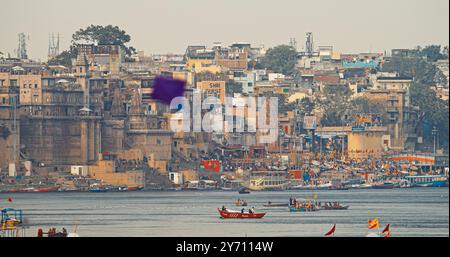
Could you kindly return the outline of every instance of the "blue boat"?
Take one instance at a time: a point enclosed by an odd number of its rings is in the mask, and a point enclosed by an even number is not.
[[[6,208],[1,210],[1,223],[2,227],[6,225],[11,225],[15,226],[15,225],[23,223],[23,211],[21,210],[10,208]]]
[[[410,187],[444,187],[448,186],[448,177],[447,177],[440,175],[419,175],[415,176],[405,176],[405,181],[407,186]]]
[[[100,192],[106,192],[110,191],[106,188],[93,188],[89,189],[89,192],[99,193]]]

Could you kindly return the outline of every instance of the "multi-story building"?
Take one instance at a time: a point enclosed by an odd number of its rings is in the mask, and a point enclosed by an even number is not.
[[[379,101],[384,103],[385,109],[384,117],[387,122],[388,131],[391,137],[390,145],[391,149],[400,151],[406,149],[414,149],[417,142],[418,137],[416,129],[417,114],[410,102],[410,91],[409,89],[413,79],[409,77],[379,77],[376,82],[373,89],[368,90],[364,92],[364,96],[369,99]]]

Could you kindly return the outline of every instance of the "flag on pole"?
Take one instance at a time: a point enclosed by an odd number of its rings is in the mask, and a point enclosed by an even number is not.
[[[369,220],[369,229],[372,229],[379,228],[379,220],[380,219],[376,218],[372,220]]]
[[[383,229],[382,234],[387,233],[383,236],[386,237],[390,237],[391,234],[390,229],[390,224],[389,224]]]
[[[389,232],[390,230],[390,224],[388,224],[382,231],[382,233]]]
[[[336,223],[331,229],[330,231],[325,234],[325,236],[327,236],[334,235],[336,228]]]

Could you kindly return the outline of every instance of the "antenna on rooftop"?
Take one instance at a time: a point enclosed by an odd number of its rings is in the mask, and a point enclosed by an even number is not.
[[[48,56],[48,60],[50,60],[59,55],[60,51],[59,49],[60,43],[60,36],[58,32],[56,39],[56,42],[54,33],[50,33],[52,34],[49,34],[49,39]]]
[[[20,59],[28,59],[27,48],[27,42],[25,41],[29,40],[29,36],[27,36],[23,33],[19,33],[18,36],[19,39],[17,53],[17,58]]]
[[[295,49],[296,51],[297,49],[297,43],[295,38],[290,38],[290,40],[289,45]]]
[[[313,32],[307,32],[306,35],[306,46],[305,51],[308,57],[311,57],[313,55],[314,51]]]

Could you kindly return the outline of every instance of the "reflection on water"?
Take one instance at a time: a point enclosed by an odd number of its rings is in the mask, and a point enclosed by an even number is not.
[[[66,227],[70,233],[76,225],[80,236],[291,236],[323,236],[333,225],[337,224],[336,236],[366,236],[368,215],[380,217],[381,226],[391,223],[392,236],[449,236],[449,197],[448,188],[414,188],[412,189],[324,191],[253,192],[248,195],[240,195],[236,192],[196,192],[192,191],[168,192],[76,193],[13,194],[6,196],[14,199],[13,207],[23,209],[30,226],[27,230],[27,236],[35,236],[37,228]],[[337,201],[350,205],[350,209],[345,211],[323,211],[308,213],[290,213],[286,207],[272,208],[263,208],[262,203],[273,202],[287,202],[290,196],[303,198],[317,194],[319,201]],[[223,205],[236,209],[241,209],[233,206],[237,197],[249,201],[249,207],[253,206],[260,211],[266,211],[267,215],[263,219],[253,220],[221,220],[216,209]]]

